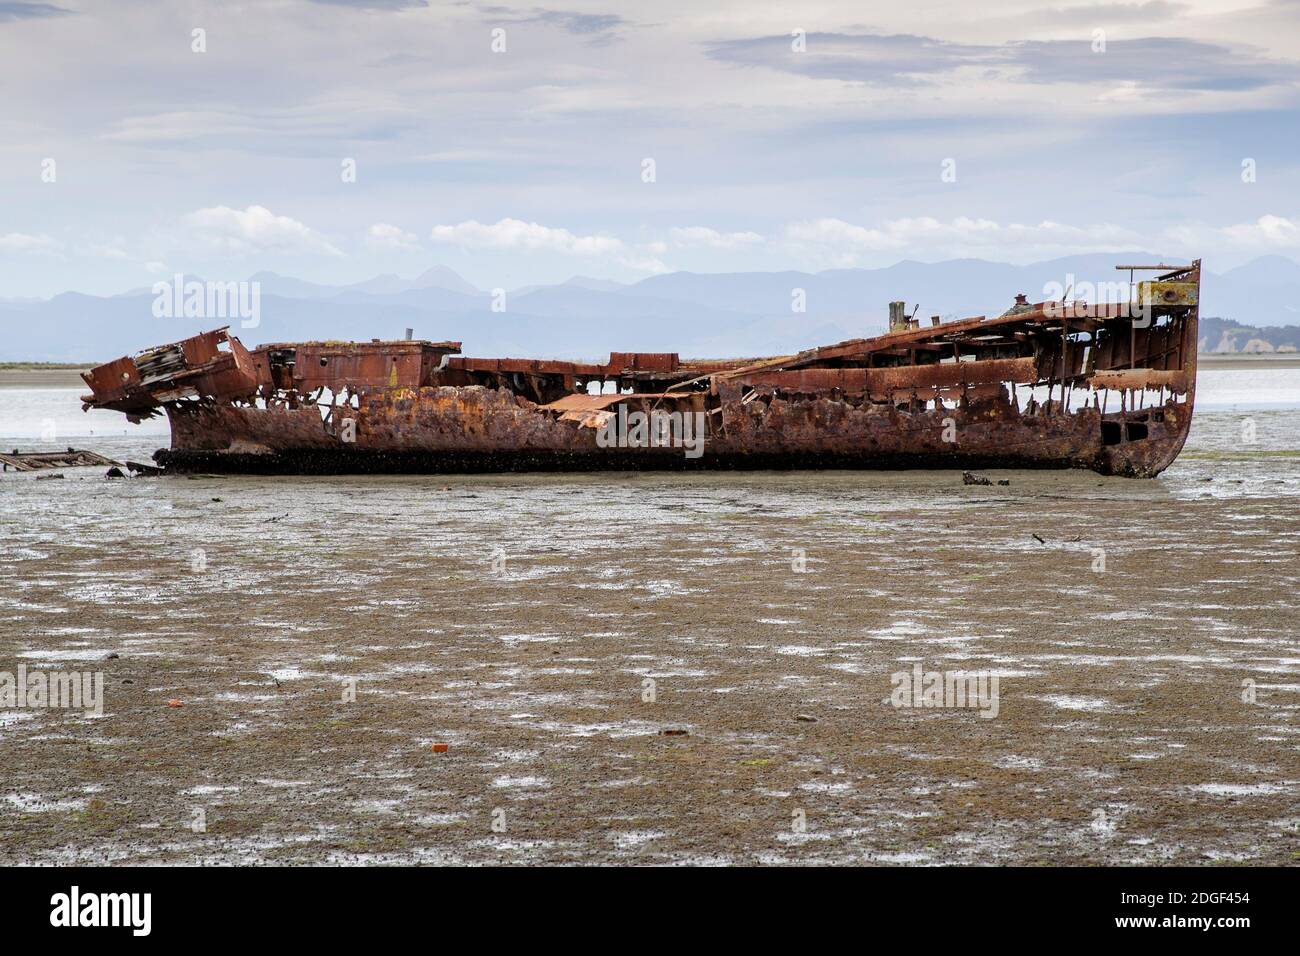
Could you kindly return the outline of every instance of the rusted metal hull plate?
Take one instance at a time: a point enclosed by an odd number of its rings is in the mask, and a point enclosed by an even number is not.
[[[854,468],[1076,467],[1135,477],[1155,475],[1180,451],[1191,409],[1176,403],[1159,408],[1160,421],[1148,420],[1143,439],[1106,445],[1101,412],[1091,408],[1064,415],[1023,414],[1004,402],[990,401],[967,408],[910,412],[886,405],[855,406],[828,398],[760,401],[724,400],[714,414],[706,415],[702,455],[689,459],[680,447],[642,448],[601,447],[598,441],[599,421],[555,414],[504,390],[442,387],[414,390],[366,391],[359,409],[337,413],[352,419],[326,422],[314,406],[292,410],[206,405],[169,407],[173,448],[155,457],[172,469],[337,472],[362,471],[490,471],[659,468],[665,469],[833,467]]]

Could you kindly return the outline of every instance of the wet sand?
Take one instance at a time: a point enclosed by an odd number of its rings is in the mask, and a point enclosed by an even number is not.
[[[80,374],[90,368],[54,368],[34,367],[32,368],[0,368],[0,388],[11,387],[23,388],[68,387],[87,388]]]
[[[105,714],[0,710],[0,862],[247,863],[397,862],[550,863],[1295,864],[1300,857],[1300,430],[1297,412],[1258,413],[1259,443],[1241,447],[1237,415],[1201,415],[1185,456],[1159,481],[1108,480],[1087,472],[987,472],[1010,486],[964,487],[957,472],[349,478],[345,479],[159,478],[109,481],[93,470],[50,482],[15,474],[0,478],[0,668],[102,670],[107,684]],[[999,675],[999,710],[893,708],[890,675],[921,661],[926,670],[989,670]],[[110,456],[144,458],[148,451],[95,445]]]
[[[1292,353],[1199,353],[1198,358],[1198,368],[1202,370],[1213,369],[1258,370],[1272,368],[1300,368],[1300,353]]]

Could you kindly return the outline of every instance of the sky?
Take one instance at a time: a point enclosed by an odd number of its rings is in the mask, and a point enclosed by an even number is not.
[[[1300,260],[1300,0],[828,2],[556,0],[556,6],[412,0],[40,0],[0,0],[0,299],[122,292],[179,273],[228,282],[265,270],[338,285],[445,264],[484,290],[556,282],[578,275],[629,282],[662,272],[811,271],[972,257],[1023,264],[1075,253],[1143,250],[1169,258],[1202,257],[1217,272],[1268,253]]]

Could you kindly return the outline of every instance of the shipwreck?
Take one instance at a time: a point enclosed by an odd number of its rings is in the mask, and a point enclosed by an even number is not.
[[[613,353],[605,363],[462,356],[460,342],[411,340],[264,344],[250,350],[222,328],[98,366],[83,376],[90,389],[82,407],[118,410],[134,421],[165,413],[171,424],[171,446],[155,452],[155,461],[169,471],[289,473],[420,472],[706,468],[1084,468],[1108,475],[1152,478],[1175,461],[1190,428],[1195,391],[1200,262],[1186,266],[1118,266],[1130,272],[1127,300],[1101,304],[1060,301],[1030,303],[1021,295],[1002,315],[926,322],[892,302],[888,332],[783,356],[756,359],[684,360],[674,353]],[[1133,282],[1136,271],[1156,272],[1152,279]]]

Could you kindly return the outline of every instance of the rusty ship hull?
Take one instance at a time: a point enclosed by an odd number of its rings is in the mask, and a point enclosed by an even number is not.
[[[400,341],[278,343],[247,349],[224,328],[106,364],[86,373],[85,407],[117,409],[133,420],[166,413],[171,425],[171,447],[154,455],[166,470],[274,473],[475,472],[571,470],[846,468],[1084,468],[1108,475],[1152,478],[1174,462],[1187,436],[1194,406],[1200,262],[1137,284],[1131,301],[1107,305],[1019,300],[1006,314],[925,325],[892,303],[889,333],[759,360],[684,361],[672,353],[613,353],[607,363],[463,357],[458,342]],[[629,420],[644,425],[629,437],[619,431]]]

